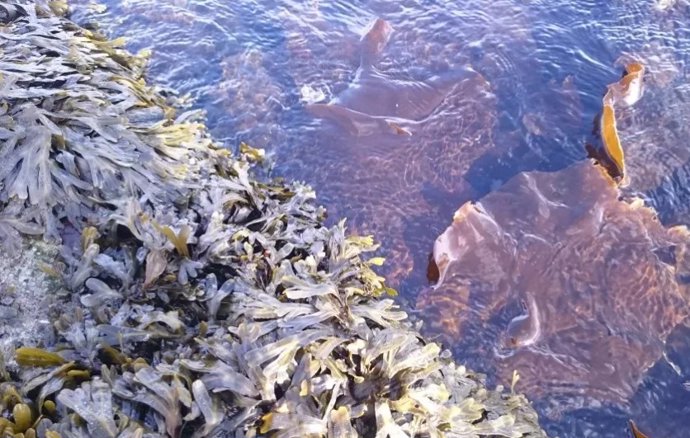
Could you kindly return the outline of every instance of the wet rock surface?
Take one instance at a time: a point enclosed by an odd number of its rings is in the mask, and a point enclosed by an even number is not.
[[[59,270],[59,250],[57,246],[26,238],[18,251],[0,253],[0,330],[0,354],[9,368],[17,370],[14,361],[15,349],[27,344],[44,346],[53,345],[56,340],[52,324],[61,314],[72,311],[77,307],[70,299],[68,291],[63,283]]]

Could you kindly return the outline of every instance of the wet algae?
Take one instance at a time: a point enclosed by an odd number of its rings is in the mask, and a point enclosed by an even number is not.
[[[372,268],[382,261],[366,255],[376,247],[371,238],[346,235],[344,222],[326,228],[312,189],[300,184],[257,180],[250,167],[258,154],[245,146],[236,157],[212,141],[198,112],[184,111],[174,93],[147,85],[143,79],[145,56],[128,54],[117,40],[112,42],[65,19],[66,4],[59,1],[0,0],[0,239],[5,260],[45,239],[58,254],[44,271],[61,280],[43,294],[65,289],[51,305],[60,310],[45,330],[50,333],[32,340],[5,334],[7,346],[0,377],[0,434],[10,437],[92,437],[271,436],[282,437],[543,436],[536,415],[523,396],[483,386],[482,377],[453,362],[439,346],[422,338],[404,313],[386,296],[390,291]]]
[[[607,87],[600,114],[595,122],[598,147],[586,146],[594,160],[582,161],[555,172],[532,171],[520,173],[478,201],[464,203],[454,215],[452,224],[437,239],[429,272],[437,284],[421,293],[417,305],[423,310],[432,330],[447,336],[451,345],[504,383],[515,382],[515,371],[519,373],[518,389],[525,392],[548,417],[558,418],[568,411],[616,407],[628,412],[649,370],[666,357],[666,341],[675,329],[687,324],[690,308],[687,278],[690,235],[686,226],[665,226],[642,198],[628,197],[623,190],[629,180],[614,111],[634,105],[642,96],[644,68],[639,62],[629,63],[621,79]],[[630,422],[633,436],[645,436]],[[638,168],[633,166],[632,179]]]

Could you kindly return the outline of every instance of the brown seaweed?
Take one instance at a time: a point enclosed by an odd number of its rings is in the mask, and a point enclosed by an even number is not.
[[[402,311],[386,296],[391,291],[372,269],[382,261],[368,255],[377,248],[370,237],[347,236],[344,222],[327,228],[313,190],[303,184],[256,180],[251,165],[259,156],[246,147],[237,158],[214,144],[196,112],[175,113],[174,101],[142,80],[145,59],[120,49],[121,41],[109,41],[54,14],[61,2],[36,5],[18,0],[0,0],[0,5],[19,5],[27,11],[0,31],[0,47],[7,55],[0,63],[3,109],[0,115],[0,156],[6,158],[0,168],[0,229],[5,247],[16,244],[23,233],[61,241],[61,273],[77,308],[54,321],[55,341],[45,348],[21,347],[8,374],[12,387],[20,388],[20,401],[12,394],[2,407],[3,428],[23,429],[41,438],[69,437],[246,436],[325,436],[332,432],[347,436],[394,434],[403,436],[453,434],[520,437],[545,435],[523,396],[485,389],[482,378],[450,360],[437,345],[422,338]],[[27,427],[26,405],[31,413],[31,427]]]
[[[657,219],[655,213],[639,200],[631,203],[620,200],[617,186],[599,166],[584,162],[555,173],[531,172],[519,174],[504,186],[475,203],[467,203],[457,211],[452,225],[435,242],[434,259],[440,273],[438,285],[425,292],[418,302],[434,330],[448,334],[451,339],[464,339],[474,330],[481,330],[495,338],[494,349],[479,349],[473,347],[465,352],[498,372],[504,385],[510,384],[514,369],[521,375],[516,387],[534,397],[559,398],[559,410],[567,409],[569,399],[577,406],[583,399],[625,404],[635,391],[648,368],[661,358],[665,340],[673,328],[690,314],[687,286],[678,278],[685,269],[689,234],[684,227],[665,229]]]
[[[630,420],[629,423],[630,430],[633,436],[633,438],[648,438],[647,436],[638,429],[634,421]]]
[[[622,179],[626,177],[624,151],[621,145],[617,124],[615,106],[625,107],[632,106],[641,98],[643,91],[643,78],[645,71],[644,66],[636,61],[627,65],[622,78],[617,82],[609,85],[602,101],[603,108],[596,123],[597,134],[601,140],[601,153],[597,153],[593,148],[590,152],[593,158],[597,158],[608,170],[612,177]]]

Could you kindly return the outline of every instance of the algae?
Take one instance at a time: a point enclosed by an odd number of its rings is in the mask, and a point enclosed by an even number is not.
[[[3,429],[38,437],[327,436],[457,436],[543,436],[535,413],[523,396],[485,388],[482,377],[455,363],[437,344],[425,340],[393,301],[381,297],[392,292],[372,269],[383,261],[367,255],[377,248],[372,239],[347,235],[344,221],[330,228],[323,225],[324,210],[316,204],[314,190],[301,184],[258,180],[252,173],[252,164],[262,156],[245,146],[235,158],[211,140],[198,111],[178,114],[176,99],[143,81],[145,57],[128,54],[117,40],[112,42],[63,18],[64,3],[0,0],[5,26],[0,29],[0,106],[0,158],[0,239],[5,250],[23,247],[37,234],[58,244],[59,254],[45,271],[70,293],[52,296],[50,287],[36,287],[37,305],[54,299],[67,310],[50,316],[49,335],[42,339],[33,331],[12,339],[18,362],[1,377]],[[36,271],[35,261],[23,260],[22,267]]]

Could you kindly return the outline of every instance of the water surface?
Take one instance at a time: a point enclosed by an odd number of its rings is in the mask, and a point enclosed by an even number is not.
[[[690,110],[687,61],[690,50],[690,11],[684,2],[626,1],[415,0],[389,1],[203,0],[107,0],[107,18],[101,19],[114,34],[129,36],[132,50],[152,48],[151,78],[194,97],[195,105],[206,110],[213,134],[233,149],[242,141],[265,149],[276,163],[271,173],[312,183],[333,218],[349,217],[352,230],[364,233],[374,232],[388,261],[384,271],[410,303],[426,285],[427,261],[435,239],[450,223],[454,211],[464,202],[484,198],[522,171],[558,172],[586,159],[584,144],[589,140],[606,85],[620,78],[625,60],[636,59],[647,65],[644,97],[633,107],[619,113],[619,127],[631,177],[624,196],[639,195],[658,210],[664,226],[687,223],[690,195],[687,187],[690,152],[687,143]],[[603,398],[600,406],[567,400],[571,410],[543,417],[549,433],[566,437],[623,436],[629,416],[654,437],[681,437],[690,425],[687,414],[690,397],[683,384],[689,377],[687,329],[680,327],[668,337],[667,356],[677,367],[662,359],[648,372],[628,403],[611,403]],[[379,128],[360,136],[333,120],[318,118],[306,109],[307,102],[326,102],[352,92],[361,58],[360,39],[377,16],[389,22],[394,30],[373,66],[383,75],[382,87],[429,83],[434,77],[453,77],[468,67],[477,73],[458,80],[431,111],[403,128],[413,135]],[[482,366],[487,359],[479,347],[458,353],[471,366]],[[360,105],[377,103],[374,89],[353,98]]]

